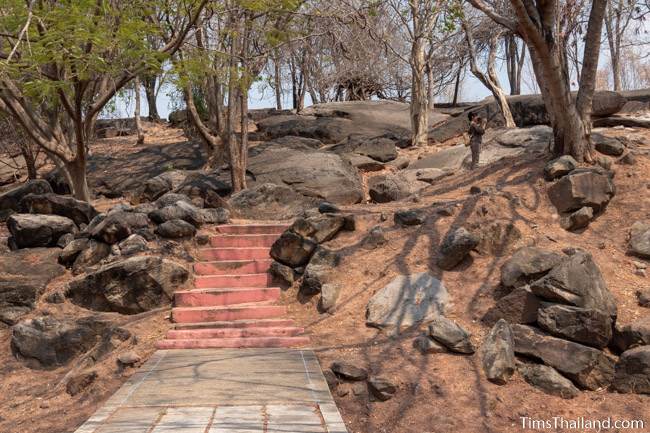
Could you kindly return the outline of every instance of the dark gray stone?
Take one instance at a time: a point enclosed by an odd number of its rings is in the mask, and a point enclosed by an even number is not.
[[[200,209],[193,205],[183,201],[179,201],[174,204],[166,206],[152,212],[148,215],[151,220],[158,224],[161,224],[173,220],[183,220],[198,228],[203,224],[203,218]]]
[[[232,195],[228,202],[233,215],[237,217],[249,219],[282,220],[294,218],[302,214],[304,210],[317,206],[321,200],[304,195],[285,185],[279,185],[271,183],[257,185]]]
[[[67,267],[71,267],[74,262],[80,253],[87,248],[90,239],[84,238],[78,238],[80,239],[75,239],[71,242],[60,252],[58,262]]]
[[[614,361],[603,352],[596,349],[573,342],[550,336],[534,328],[524,325],[511,325],[515,343],[515,353],[536,358],[541,360],[546,364],[558,370],[581,387],[590,390],[596,390],[609,386],[613,378],[614,372]]]
[[[100,222],[95,225],[92,222],[87,229],[91,237],[104,242],[110,245],[115,244],[141,229],[149,227],[149,218],[145,214],[133,212],[118,211],[103,218]]]
[[[614,381],[612,386],[618,391],[624,393],[650,394],[650,344],[625,351],[621,356],[616,366]]]
[[[612,320],[609,315],[597,310],[587,309],[565,305],[548,305],[538,310],[538,323],[541,328],[556,336],[580,343],[598,348],[603,348],[608,345],[612,337]]]
[[[171,219],[159,225],[156,229],[156,233],[163,238],[173,239],[192,238],[196,233],[196,227],[193,225],[181,219]]]
[[[537,321],[538,308],[540,307],[540,299],[533,294],[527,287],[519,287],[497,301],[495,306],[490,309],[482,319],[484,323],[491,325],[495,323],[500,319],[505,319],[508,323],[517,324],[531,324]]]
[[[367,379],[368,377],[367,371],[350,363],[341,361],[336,361],[331,364],[330,368],[336,376],[346,380],[355,381],[362,381]]]
[[[122,256],[130,256],[147,250],[148,248],[147,240],[139,234],[132,234],[127,238],[120,242],[119,245],[120,251]]]
[[[630,230],[629,250],[633,255],[650,260],[650,223],[640,221],[636,221],[632,226]]]
[[[549,162],[545,165],[544,170],[544,176],[547,181],[552,181],[568,174],[572,171],[577,168],[578,164],[576,160],[572,156],[568,155],[564,155]]]
[[[270,254],[273,258],[281,263],[293,268],[305,265],[308,262],[316,248],[317,244],[313,241],[305,238],[291,231],[287,230],[280,237],[271,247]]]
[[[341,215],[330,215],[326,214],[305,218],[299,218],[293,223],[289,230],[303,237],[308,238],[317,243],[322,243],[333,239],[339,231],[343,230],[345,223],[345,217]]]
[[[320,291],[321,295],[319,301],[318,307],[320,312],[331,312],[335,309],[341,288],[339,284],[326,283],[321,285]]]
[[[187,195],[173,192],[168,192],[159,197],[154,203],[157,209],[161,209],[167,206],[173,205],[180,201],[193,205],[194,204],[190,198]]]
[[[616,324],[612,341],[612,345],[617,351],[622,352],[635,347],[645,345],[650,345],[650,317],[643,317],[627,325]]]
[[[73,273],[76,275],[86,271],[91,267],[97,264],[110,255],[111,249],[110,245],[104,243],[93,239],[91,239],[86,246],[77,256],[72,266]]]
[[[544,250],[534,247],[524,247],[516,251],[504,264],[501,269],[501,283],[506,287],[520,287],[538,279],[562,261],[562,256],[554,252]]]
[[[169,304],[175,291],[187,281],[189,275],[187,270],[182,266],[172,261],[153,256],[141,256],[124,259],[102,267],[96,271],[70,281],[67,287],[66,296],[75,304],[96,311],[112,311],[124,314],[136,314]]]
[[[449,349],[450,351],[465,354],[471,354],[475,352],[475,348],[470,339],[471,334],[455,322],[442,316],[437,316],[429,323],[428,332],[429,336]]]
[[[392,398],[397,391],[397,387],[391,382],[387,379],[383,378],[376,377],[368,379],[368,389],[371,395],[376,399],[380,401],[386,401]]]
[[[521,374],[527,383],[538,388],[544,392],[550,395],[558,396],[565,399],[571,399],[577,397],[580,393],[579,389],[575,387],[571,381],[560,374],[553,368],[545,365],[522,363],[518,365],[518,370]]]
[[[271,274],[279,279],[288,285],[292,285],[295,279],[294,270],[290,267],[282,264],[278,262],[274,261],[271,265],[269,270]]]
[[[444,239],[440,247],[437,263],[438,267],[444,270],[451,270],[463,261],[469,254],[472,249],[476,248],[480,241],[478,237],[461,227],[450,232]]]
[[[7,226],[17,248],[50,247],[56,246],[60,237],[68,233],[73,233],[77,231],[77,227],[73,221],[68,218],[56,215],[17,214],[13,214],[7,220]]]
[[[420,353],[424,354],[443,353],[448,352],[447,348],[434,340],[427,335],[422,335],[413,340],[413,347],[417,349]]]
[[[549,198],[552,203],[560,213],[565,213],[575,211],[587,206],[592,208],[595,213],[603,210],[615,194],[615,187],[612,179],[609,173],[603,170],[595,169],[577,169],[562,178],[549,187],[548,192]]]
[[[501,319],[494,325],[483,344],[481,349],[483,369],[489,381],[499,384],[503,384],[507,383],[514,373],[515,369],[514,342],[510,327],[506,321]]]
[[[420,225],[424,223],[426,219],[426,215],[423,211],[419,210],[405,210],[401,211],[395,212],[394,217],[394,223],[403,226],[411,226]]]
[[[229,222],[230,218],[230,213],[227,209],[223,208],[207,208],[205,209],[201,209],[199,212],[202,223],[207,224],[225,224]]]
[[[583,251],[577,251],[571,256],[565,257],[562,261],[543,277],[531,283],[530,287],[533,293],[543,299],[589,309],[595,309],[614,317],[617,311],[616,300],[609,290],[597,265],[590,254]]]
[[[0,195],[0,221],[4,221],[9,214],[20,211],[19,203],[22,198],[29,194],[44,194],[53,192],[52,188],[46,180],[40,179],[30,180],[23,184]]]
[[[608,137],[598,133],[592,133],[591,136],[592,141],[594,144],[597,151],[603,154],[611,156],[619,156],[623,154],[625,150],[625,145],[621,141],[616,138]]]
[[[86,372],[72,376],[66,383],[66,392],[71,396],[75,396],[80,393],[87,389],[97,379],[98,375],[96,371],[89,371],[91,372]]]
[[[57,215],[66,217],[74,221],[76,225],[87,224],[98,214],[93,206],[86,202],[74,199],[73,197],[57,195],[53,193],[46,194],[29,194],[25,196],[20,200],[19,205],[20,211],[24,213],[41,214]]]
[[[572,231],[582,229],[587,227],[592,220],[594,216],[594,212],[592,208],[586,206],[576,211],[562,216],[560,223],[561,227],[568,231]]]

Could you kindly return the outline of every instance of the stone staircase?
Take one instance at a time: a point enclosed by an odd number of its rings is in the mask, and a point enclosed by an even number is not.
[[[194,289],[175,292],[172,319],[175,325],[157,345],[159,349],[251,348],[282,347],[297,347],[309,345],[309,338],[303,335],[304,330],[285,318],[286,307],[273,304],[280,298],[280,288],[271,286],[272,281],[268,270],[272,261],[269,255],[271,245],[288,226],[259,224],[255,225],[225,225],[216,227],[219,234],[210,238],[210,246],[198,251],[198,261],[194,266]]]

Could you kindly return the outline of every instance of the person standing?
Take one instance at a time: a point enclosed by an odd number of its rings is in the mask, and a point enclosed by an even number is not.
[[[486,123],[487,123],[485,119],[483,119],[474,112],[470,112],[468,116],[470,123],[469,133],[470,137],[469,145],[471,149],[472,158],[471,167],[472,171],[477,168],[479,162],[483,136],[485,132]]]

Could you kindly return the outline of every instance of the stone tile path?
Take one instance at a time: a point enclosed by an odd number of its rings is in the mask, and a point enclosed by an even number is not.
[[[312,433],[348,433],[332,398],[316,357],[311,350],[276,348],[226,349],[159,350],[75,433]]]

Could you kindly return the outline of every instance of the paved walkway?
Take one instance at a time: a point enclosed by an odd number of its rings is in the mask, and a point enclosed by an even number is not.
[[[159,350],[75,433],[317,433],[348,433],[332,398],[315,354],[309,350],[274,348],[254,349]]]

